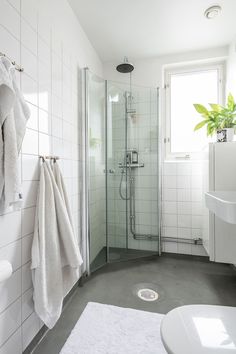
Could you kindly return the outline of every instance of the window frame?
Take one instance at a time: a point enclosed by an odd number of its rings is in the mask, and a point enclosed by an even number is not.
[[[221,61],[215,62],[216,61],[208,63],[202,64],[179,65],[170,67],[166,67],[164,70],[164,80],[165,102],[165,110],[164,114],[165,118],[165,134],[164,138],[165,152],[165,160],[182,160],[197,159],[201,159],[202,155],[202,151],[196,152],[189,152],[189,151],[178,153],[171,152],[171,76],[176,74],[180,74],[198,72],[209,70],[217,70],[218,76],[218,85],[217,89],[218,93],[218,103],[223,105],[225,97],[225,61]]]

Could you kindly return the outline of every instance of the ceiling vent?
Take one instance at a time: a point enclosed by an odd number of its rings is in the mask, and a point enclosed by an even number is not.
[[[219,5],[215,5],[213,6],[212,6],[206,9],[205,13],[204,11],[204,15],[208,20],[213,19],[217,17],[220,13],[222,9],[221,8]]]

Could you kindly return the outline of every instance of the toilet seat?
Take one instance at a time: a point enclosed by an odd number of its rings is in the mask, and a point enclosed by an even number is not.
[[[163,343],[168,354],[236,354],[236,307],[205,305],[189,305],[185,306],[179,307],[169,312],[164,318],[161,325],[161,335]]]

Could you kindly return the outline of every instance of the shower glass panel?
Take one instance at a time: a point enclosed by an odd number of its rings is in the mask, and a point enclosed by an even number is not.
[[[105,82],[104,80],[94,75],[86,69],[85,71],[86,89],[86,117],[87,155],[87,177],[88,189],[87,193],[88,203],[88,221],[89,245],[89,253],[90,271],[94,271],[106,263],[107,259],[107,255],[106,246],[107,242],[106,237],[106,155],[106,132],[105,109],[106,105]]]
[[[107,236],[108,258],[109,262],[129,259],[148,256],[154,254],[160,253],[159,243],[160,239],[160,211],[159,150],[159,134],[158,113],[159,93],[157,89],[153,89],[134,86],[130,92],[130,86],[112,82],[107,82],[107,204]]]

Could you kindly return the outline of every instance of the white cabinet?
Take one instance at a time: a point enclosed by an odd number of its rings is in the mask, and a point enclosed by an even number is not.
[[[236,142],[230,142],[228,143],[216,143],[210,144],[209,155],[209,191],[236,191]],[[229,263],[236,264],[236,225],[225,222],[210,212],[209,221],[209,252],[210,260],[218,262]]]

